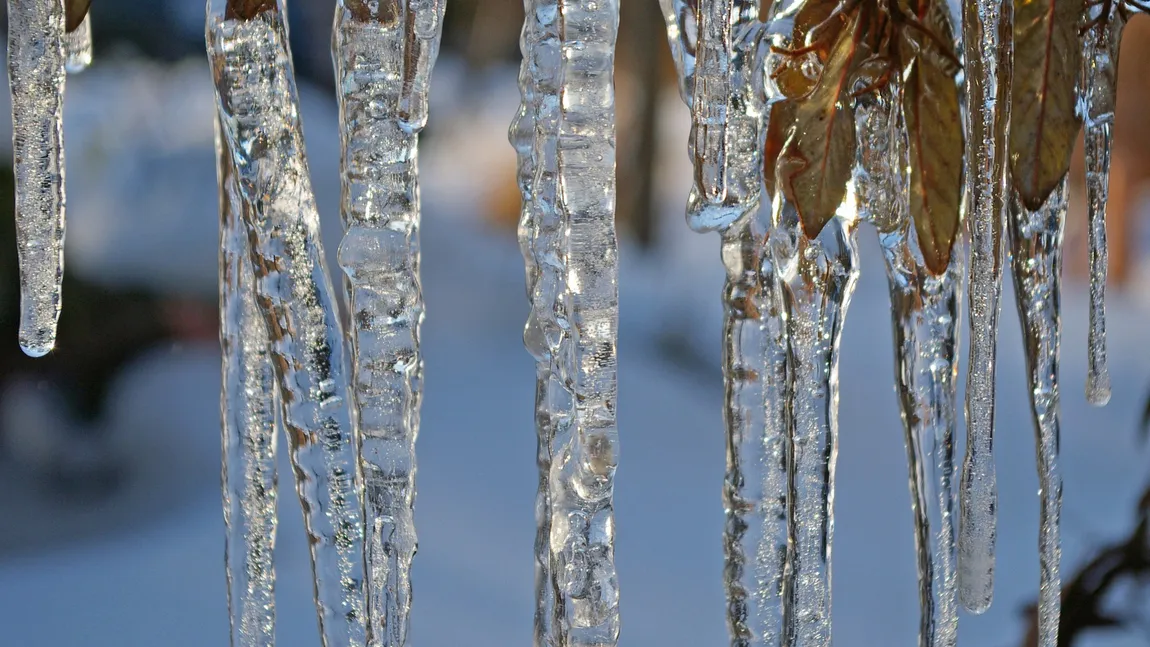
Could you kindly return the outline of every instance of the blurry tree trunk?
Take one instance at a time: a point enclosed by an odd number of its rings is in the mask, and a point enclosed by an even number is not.
[[[654,170],[656,159],[660,91],[662,87],[663,59],[668,56],[658,4],[654,0],[622,3],[619,42],[620,60],[627,64],[626,75],[633,83],[630,94],[631,109],[626,112],[629,119],[621,124],[619,136],[619,201],[618,210],[619,218],[628,223],[640,245],[646,248],[654,245],[657,228],[654,194]]]

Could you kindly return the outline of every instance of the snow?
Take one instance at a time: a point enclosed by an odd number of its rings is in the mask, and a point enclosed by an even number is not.
[[[481,185],[468,174],[512,168],[513,152],[503,136],[517,103],[512,72],[488,78],[490,103],[433,104],[433,131],[421,160],[424,176],[423,273],[428,316],[424,331],[426,374],[416,516],[421,543],[413,569],[414,603],[411,644],[417,647],[531,643],[533,510],[536,479],[532,406],[534,370],[519,338],[526,315],[522,261],[512,233],[484,230],[474,217]],[[153,352],[123,376],[115,391],[112,422],[135,452],[134,486],[98,515],[50,501],[0,521],[4,533],[24,538],[0,554],[0,617],[5,645],[217,646],[227,642],[222,516],[219,489],[218,355],[212,347]],[[680,216],[689,183],[686,110],[669,94],[661,181],[667,212],[661,256],[622,247],[619,364],[620,467],[616,483],[617,561],[622,597],[622,646],[723,644],[725,638],[721,567],[723,444],[719,367],[720,271],[717,236],[692,234]],[[69,242],[78,258],[70,269],[212,293],[217,247],[210,90],[202,60],[164,71],[137,63],[117,68],[102,62],[69,85]],[[869,227],[860,233],[863,272],[846,321],[841,362],[842,391],[834,566],[834,633],[838,647],[915,644],[918,611],[905,453],[894,391],[889,304],[881,254]],[[1085,285],[1070,283],[1065,294],[1063,360],[1064,573],[1069,575],[1094,549],[1126,533],[1148,469],[1135,431],[1150,373],[1144,325],[1150,306],[1136,294],[1112,294],[1108,306],[1113,399],[1106,409],[1089,408],[1084,400],[1088,300]],[[986,615],[961,617],[961,644],[1005,647],[1021,643],[1021,607],[1036,598],[1038,505],[1033,439],[1019,330],[1009,283],[1004,293],[998,376],[999,567],[994,605]],[[125,124],[134,118],[124,102],[143,91],[183,110],[165,137],[170,144],[99,200],[83,176],[116,167],[129,143],[103,139],[104,166],[76,163],[93,155],[72,116],[88,98]],[[289,647],[318,644],[304,532],[284,460],[278,557],[279,645]],[[335,103],[303,87],[303,117],[329,252],[339,238]],[[1086,640],[1087,647],[1143,645],[1138,633]],[[449,72],[436,77],[443,90],[459,79]],[[181,192],[168,201],[151,181]],[[149,86],[146,67],[169,78]],[[5,497],[32,486],[12,480]],[[129,186],[147,193],[149,200],[130,199]]]

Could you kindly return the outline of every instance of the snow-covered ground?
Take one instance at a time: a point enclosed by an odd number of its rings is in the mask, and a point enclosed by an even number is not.
[[[466,86],[447,60],[437,72],[435,129],[423,153],[426,393],[421,438],[412,644],[421,647],[527,645],[531,638],[534,463],[532,364],[519,339],[526,309],[519,249],[508,233],[484,229],[476,212],[484,186],[513,154],[503,135],[517,100],[509,73],[498,77],[484,101],[452,92]],[[218,356],[212,347],[154,352],[128,372],[116,389],[113,421],[135,460],[131,490],[88,510],[57,504],[26,483],[7,478],[4,496],[27,499],[0,526],[13,547],[0,558],[0,645],[217,647],[227,642],[218,456]],[[619,406],[622,452],[617,488],[618,561],[625,647],[719,645],[725,643],[720,550],[723,441],[718,368],[719,272],[716,237],[689,234],[678,216],[667,216],[663,252],[649,257],[623,247]],[[175,69],[99,66],[69,85],[70,270],[212,293],[217,245],[209,80],[200,60]],[[842,647],[916,645],[917,603],[905,456],[894,394],[888,299],[881,260],[870,230],[862,231],[864,271],[847,320],[841,364],[841,442],[837,476],[834,566],[836,644]],[[1064,563],[1069,572],[1101,544],[1127,531],[1135,502],[1150,471],[1134,430],[1150,374],[1144,335],[1149,308],[1130,295],[1113,294],[1109,311],[1113,401],[1102,410],[1084,403],[1086,300],[1083,285],[1070,285],[1064,297],[1063,413]],[[999,564],[995,606],[982,617],[963,616],[962,644],[998,647],[1020,644],[1021,608],[1035,597],[1037,585],[1037,481],[1018,326],[1008,291],[1000,340],[997,462],[1000,482]],[[285,467],[277,560],[280,645],[317,645],[303,526]],[[338,240],[335,107],[313,92],[304,92],[305,125],[329,252]],[[670,96],[662,181],[668,214],[678,213],[687,185],[685,113]],[[131,105],[145,100],[179,118],[173,122],[150,121]],[[695,364],[665,351],[667,338],[677,338],[705,361]],[[1085,642],[1093,647],[1145,644],[1139,633]],[[148,143],[132,149],[147,156],[130,163],[121,149],[127,141]]]

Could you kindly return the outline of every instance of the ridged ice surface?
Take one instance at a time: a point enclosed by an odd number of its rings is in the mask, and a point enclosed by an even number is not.
[[[937,277],[928,269],[921,254],[907,199],[907,177],[898,170],[907,168],[905,130],[898,116],[899,89],[892,83],[890,92],[855,109],[859,144],[855,183],[860,214],[874,222],[885,259],[891,301],[896,390],[905,434],[914,529],[920,606],[919,647],[954,647],[957,643],[957,610],[955,564],[955,533],[953,509],[953,443],[957,423],[957,361],[962,273],[959,254],[953,254],[946,272]]]
[[[829,221],[815,240],[806,238],[796,209],[780,195],[774,196],[774,225],[770,245],[775,271],[782,287],[789,352],[788,383],[790,441],[789,445],[787,506],[789,537],[788,571],[784,577],[786,644],[804,647],[828,647],[831,643],[831,557],[833,538],[834,479],[838,440],[838,357],[843,323],[858,276],[857,236],[855,223],[836,216]]]
[[[1038,647],[1057,647],[1061,604],[1060,561],[1061,557],[1060,522],[1062,483],[1058,463],[1060,428],[1058,374],[1061,331],[1060,284],[1062,264],[1062,240],[1068,206],[1068,179],[1064,178],[1040,209],[1031,213],[1016,195],[1012,199],[1009,223],[1015,291],[1022,328],[1029,382],[1030,402],[1034,420],[1037,452],[1040,504],[1039,548],[1040,582],[1038,602]]]
[[[225,555],[232,647],[271,647],[275,644],[274,551],[277,525],[276,416],[275,380],[266,327],[255,301],[254,282],[246,228],[240,211],[243,206],[231,161],[216,134],[219,150],[220,222],[220,336],[222,360],[222,391],[221,395],[224,516],[226,531]]]
[[[658,0],[663,14],[672,56],[676,69],[681,98],[689,107],[693,103],[694,83],[694,73],[696,62],[696,45],[698,35],[695,8],[698,4],[697,0]]]
[[[341,114],[342,168],[342,213],[345,232],[338,256],[347,287],[351,316],[347,332],[352,351],[352,418],[360,445],[360,465],[364,483],[368,644],[396,647],[406,644],[411,603],[410,569],[417,545],[413,513],[416,490],[416,440],[419,429],[423,362],[419,346],[424,309],[419,273],[419,235],[418,134],[426,123],[430,75],[440,44],[443,2],[394,0],[384,19],[359,20],[342,1],[336,9],[333,52]]]
[[[78,73],[83,71],[91,65],[93,58],[93,35],[89,14],[74,31],[66,33],[64,38],[65,66],[68,73]]]
[[[509,131],[509,139],[518,154],[517,180],[522,199],[519,240],[526,267],[526,288],[530,308],[523,341],[536,362],[535,422],[537,437],[538,490],[536,500],[536,535],[534,547],[535,597],[533,644],[538,647],[563,645],[563,608],[557,605],[561,600],[554,577],[551,547],[552,514],[551,492],[552,444],[557,432],[568,437],[575,419],[573,394],[565,377],[571,373],[572,344],[567,287],[567,229],[557,204],[557,148],[559,115],[560,45],[557,0],[524,0],[525,18],[520,41],[523,57],[519,78],[521,105]]]
[[[64,8],[62,0],[8,0],[8,63],[12,105],[17,247],[19,255],[21,300],[19,342],[24,352],[33,357],[45,356],[54,347],[61,304],[61,288],[64,267],[65,195],[63,133],[63,110],[65,79]]]
[[[1084,101],[1085,162],[1088,211],[1090,295],[1088,354],[1088,372],[1086,384],[1086,399],[1093,405],[1104,406],[1112,396],[1106,356],[1105,294],[1108,262],[1105,219],[1108,196],[1120,43],[1125,21],[1116,1],[1109,15],[1085,32],[1081,90]]]
[[[997,491],[993,454],[996,343],[1004,253],[1003,223],[1006,209],[1005,170],[1010,112],[1009,102],[1013,60],[1012,3],[999,0],[971,0],[962,4],[966,94],[967,99],[966,184],[970,241],[969,305],[971,335],[969,369],[966,394],[967,446],[960,483],[960,522],[958,540],[958,575],[960,603],[972,613],[986,612],[992,602],[995,561]]]
[[[525,200],[520,236],[526,260],[528,290],[532,306],[525,332],[526,346],[539,363],[536,416],[541,474],[537,551],[542,551],[546,533],[547,556],[537,555],[537,594],[536,645],[614,646],[619,634],[619,596],[614,559],[613,485],[618,453],[616,351],[618,307],[617,242],[615,232],[615,123],[613,73],[619,7],[616,1],[588,0],[528,1],[521,43],[525,62],[520,78],[523,103],[509,135],[520,156],[520,184]],[[533,129],[529,161],[526,135]]]
[[[325,647],[363,645],[365,640],[363,584],[363,534],[360,499],[356,485],[357,453],[348,410],[341,326],[319,234],[319,220],[311,188],[298,111],[298,99],[286,43],[286,28],[280,10],[268,10],[247,21],[225,20],[209,14],[207,38],[225,143],[235,166],[255,278],[256,299],[271,339],[271,355],[282,400],[280,416],[288,436],[298,492],[304,512],[315,577],[316,603]]]

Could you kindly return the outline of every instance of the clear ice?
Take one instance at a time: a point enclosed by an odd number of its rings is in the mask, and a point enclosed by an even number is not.
[[[232,647],[272,647],[275,643],[274,552],[277,526],[276,413],[275,379],[266,329],[255,301],[254,280],[248,246],[248,236],[240,210],[244,209],[231,160],[223,146],[217,126],[220,198],[220,337],[222,356],[222,423],[224,515],[226,531],[225,554]]]
[[[357,449],[349,415],[341,329],[333,288],[325,266],[317,211],[311,188],[282,6],[273,5],[250,19],[229,19],[212,11],[209,3],[207,42],[226,148],[234,164],[254,277],[257,304],[270,338],[270,352],[281,400],[280,419],[288,436],[298,495],[304,511],[314,573],[317,611],[324,647],[362,646],[365,641],[363,577],[363,526],[357,474]]]
[[[79,73],[85,70],[91,65],[93,58],[93,38],[90,20],[90,14],[87,14],[80,26],[64,35],[65,65],[66,71],[71,74]]]
[[[63,108],[65,81],[65,16],[63,0],[8,0],[8,65],[12,101],[13,147],[16,203],[15,212],[20,271],[21,310],[18,339],[23,352],[34,357],[46,355],[54,347],[61,306],[61,289],[64,269],[65,197],[63,130]]]
[[[616,350],[618,307],[617,241],[615,231],[615,159],[614,56],[619,6],[617,0],[527,1],[522,41],[524,64],[520,77],[523,104],[512,125],[509,136],[519,155],[519,182],[525,199],[520,234],[532,307],[524,335],[526,346],[538,362],[536,416],[541,474],[537,551],[541,551],[545,532],[547,556],[536,555],[537,578],[536,644],[607,647],[617,644],[619,631],[619,596],[614,559],[613,485],[618,456]],[[533,139],[528,160],[528,132]]]
[[[393,0],[383,2],[374,14],[362,3],[344,0],[336,8],[333,48],[341,115],[342,165],[342,212],[345,234],[337,255],[344,274],[351,317],[346,333],[352,350],[352,418],[359,444],[364,495],[367,626],[369,644],[396,647],[406,644],[411,600],[410,567],[418,545],[413,515],[416,467],[415,444],[419,429],[423,363],[419,345],[424,309],[419,273],[419,236],[418,135],[426,124],[430,76],[439,48],[444,7],[442,0]]]
[[[1029,395],[1035,430],[1041,503],[1039,537],[1040,582],[1038,606],[1038,647],[1057,647],[1061,601],[1060,561],[1061,551],[1059,528],[1062,492],[1062,483],[1058,465],[1060,427],[1059,420],[1058,362],[1061,333],[1060,306],[1061,247],[1068,204],[1068,181],[1066,177],[1037,212],[1028,210],[1016,194],[1012,197],[1009,224],[1013,273],[1018,310],[1022,328],[1029,382]]]
[[[960,518],[958,538],[958,577],[959,601],[972,613],[984,613],[992,603],[995,561],[997,492],[993,450],[996,344],[1004,254],[1004,220],[1006,216],[1006,165],[1013,57],[1012,3],[1008,0],[972,0],[962,3],[962,14],[967,110],[966,171],[966,197],[970,242],[969,304],[971,337],[966,399],[967,445],[960,482]]]
[[[916,547],[920,608],[919,647],[955,647],[957,643],[957,608],[955,568],[955,534],[953,508],[953,443],[957,423],[957,361],[962,273],[960,254],[953,254],[946,272],[938,277],[926,265],[919,248],[908,201],[906,169],[908,152],[905,124],[900,120],[901,94],[895,81],[881,95],[861,98],[856,108],[856,130],[859,139],[858,158],[854,179],[860,216],[874,222],[885,260],[892,308],[896,387],[905,436]]]
[[[1098,20],[1084,34],[1083,70],[1081,88],[1085,105],[1083,110],[1085,139],[1086,182],[1088,206],[1090,297],[1088,352],[1088,372],[1086,384],[1086,397],[1089,403],[1098,406],[1107,404],[1112,394],[1106,358],[1105,297],[1108,261],[1105,220],[1108,195],[1120,45],[1125,19],[1120,0],[1098,6],[1090,2],[1087,21]],[[1110,8],[1109,15],[1100,15],[1106,6]]]

